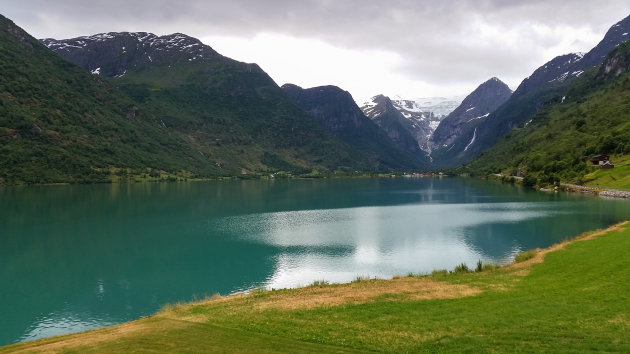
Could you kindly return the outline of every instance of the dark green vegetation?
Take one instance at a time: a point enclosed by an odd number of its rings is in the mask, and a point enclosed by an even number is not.
[[[546,101],[545,106],[530,118],[531,120],[511,131],[492,148],[475,160],[456,171],[483,174],[500,173],[515,174],[518,170],[525,174],[524,183],[530,185],[549,185],[561,181],[584,184],[594,177],[584,177],[590,173],[598,174],[599,168],[583,158],[598,154],[610,154],[612,162],[618,164],[615,169],[604,174],[611,175],[620,173],[626,159],[623,155],[630,152],[630,76],[628,72],[630,60],[630,43],[626,42],[610,53],[600,68],[595,68],[586,72],[562,92],[551,97]],[[600,186],[610,186],[616,180],[626,178],[620,175]],[[617,188],[625,188],[625,183],[613,185]]]
[[[161,128],[154,120],[129,118],[134,114],[134,102],[111,85],[60,58],[5,18],[0,18],[0,164],[0,184],[101,181],[107,180],[110,167],[125,167],[140,173],[148,172],[146,167],[175,171],[187,169],[189,165],[195,166],[205,173],[212,173],[212,167],[204,168],[198,152],[189,148],[175,135]]]
[[[535,254],[533,259],[502,268],[478,272],[436,272],[432,275],[420,277],[396,277],[391,280],[367,280],[341,285],[329,285],[322,281],[310,287],[291,290],[259,291],[247,296],[214,299],[196,304],[168,306],[155,316],[122,325],[79,334],[56,337],[4,347],[0,351],[8,352],[20,350],[99,352],[142,350],[169,351],[238,351],[255,352],[278,351],[282,352],[307,351],[335,352],[352,351],[414,352],[418,351],[437,352],[580,352],[591,351],[630,352],[630,300],[627,282],[630,266],[626,251],[630,246],[630,229],[626,227],[582,236],[584,240],[565,243]]]
[[[221,56],[207,47],[213,54],[198,60],[187,60],[167,51],[155,61],[133,66],[120,78],[101,78],[64,60],[2,16],[0,24],[0,184],[79,182],[103,182],[122,179],[139,178],[145,180],[232,176],[245,174],[283,171],[298,174],[320,171],[327,172],[371,171],[375,169],[364,155],[341,142],[328,133],[312,118],[291,102],[269,76],[254,64],[244,64]]]
[[[523,262],[528,260],[532,258],[536,255],[537,251],[535,250],[527,250],[529,251],[522,252],[515,255],[514,260],[516,262]]]

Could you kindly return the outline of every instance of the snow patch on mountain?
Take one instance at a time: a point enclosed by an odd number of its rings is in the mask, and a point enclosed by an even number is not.
[[[488,117],[490,113],[487,113],[481,116],[475,117],[471,119],[470,119],[466,122],[470,122],[475,120],[482,119]]]
[[[444,118],[460,105],[465,96],[455,96],[451,97],[431,97],[423,98],[405,99],[393,100],[394,104],[401,106],[401,108],[411,112],[430,112],[438,119]]]
[[[78,49],[82,49],[87,48],[95,43],[110,42],[115,47],[117,46],[122,54],[145,53],[150,63],[154,58],[147,53],[152,52],[156,55],[160,53],[172,53],[174,52],[187,54],[189,61],[213,57],[216,53],[214,50],[197,39],[181,33],[176,33],[163,36],[158,36],[154,34],[145,32],[111,32],[60,40],[49,38],[39,40],[50,49],[58,53],[63,52],[69,53]]]

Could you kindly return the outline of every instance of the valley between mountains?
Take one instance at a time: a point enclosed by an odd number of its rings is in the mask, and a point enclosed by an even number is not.
[[[490,78],[466,96],[405,99],[378,95],[359,106],[348,92],[334,86],[304,88],[288,83],[280,87],[258,65],[239,62],[222,55],[205,43],[181,33],[163,36],[142,32],[112,32],[67,39],[35,39],[7,18],[0,18],[2,81],[0,88],[0,184],[4,184],[79,183],[275,176],[299,176],[312,177],[444,171],[448,173],[483,175],[497,173],[522,176],[530,174],[529,183],[543,186],[562,181],[587,184],[598,179],[597,170],[586,162],[584,157],[603,153],[623,162],[630,147],[628,132],[628,39],[630,16],[613,25],[599,44],[587,53],[572,53],[556,57],[533,72],[513,91],[497,77]]]

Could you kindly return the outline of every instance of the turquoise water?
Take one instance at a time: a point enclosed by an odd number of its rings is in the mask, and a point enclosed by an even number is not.
[[[606,226],[630,218],[630,202],[571,195],[536,192],[514,186],[471,179],[451,178],[399,179],[380,179],[231,181],[155,184],[51,186],[0,189],[0,345],[110,325],[152,314],[166,303],[189,300],[217,293],[230,294],[261,285],[277,288],[307,285],[316,280],[347,283],[358,276],[385,277],[453,268],[462,261],[473,267],[479,259],[503,263],[522,250],[547,246],[585,231]]]

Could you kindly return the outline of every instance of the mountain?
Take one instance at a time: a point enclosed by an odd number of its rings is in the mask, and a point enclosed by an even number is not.
[[[441,121],[439,125],[432,135],[429,144],[431,150],[447,150],[451,148],[454,141],[460,137],[471,134],[475,136],[474,129],[485,119],[509,98],[512,93],[508,86],[497,78],[493,77],[480,85],[470,94],[464,99],[460,105],[445,118]],[[434,158],[434,164],[439,165],[441,158]]]
[[[62,59],[5,17],[0,16],[0,151],[0,184],[75,182],[106,182],[113,173],[155,174],[159,175],[160,171],[188,171],[192,175],[219,175],[221,170],[175,133],[163,127],[158,119],[139,107],[136,102],[110,83]]]
[[[114,32],[61,40],[49,39],[42,40],[51,50],[95,75],[103,77],[134,99],[139,109],[148,112],[165,128],[177,134],[213,164],[220,167],[223,175],[236,175],[250,171],[257,172],[290,171],[296,173],[304,173],[312,170],[331,171],[340,169],[346,171],[373,169],[363,154],[336,139],[292,101],[261,68],[254,64],[242,63],[223,56],[198,40],[180,33],[164,36],[141,32]]]
[[[628,41],[630,38],[630,15],[614,25],[608,30],[603,39],[599,42],[597,46],[590,51],[584,56],[579,65],[582,69],[599,65],[610,52],[621,43]]]
[[[448,153],[441,154],[440,160],[448,166],[453,167],[471,160],[492,146],[504,135],[514,128],[525,126],[531,117],[571,83],[593,67],[600,64],[603,56],[615,47],[629,38],[630,28],[630,15],[609,29],[602,41],[586,54],[569,54],[556,57],[539,68],[530,76],[523,81],[508,100],[479,124],[475,132],[463,135],[456,139]]]
[[[49,39],[42,41],[66,58],[84,66],[82,68],[62,58],[7,19],[0,16],[0,167],[0,184],[79,182],[105,182],[115,180],[214,177],[281,171],[297,173],[367,170],[373,169],[365,155],[334,137],[309,115],[298,107],[257,65],[241,63],[222,56],[196,39],[180,34],[160,37],[146,33],[111,33],[60,41]]]
[[[282,88],[288,96],[292,99],[304,110],[312,116],[332,134],[367,155],[373,163],[380,169],[401,169],[418,167],[419,163],[418,158],[398,149],[385,133],[372,121],[364,115],[349,93],[335,86],[324,86],[305,89],[292,84],[284,84]]]
[[[425,155],[431,151],[428,141],[440,122],[461,103],[461,97],[455,97],[447,98],[443,97],[421,98],[412,100],[404,99],[397,97],[397,99],[389,99],[396,110],[402,114],[402,116],[410,122],[404,122],[403,126],[407,129]],[[381,109],[378,105],[388,102],[382,99],[383,95],[379,95],[372,98],[372,100],[365,103],[361,108],[366,115],[372,119],[376,117],[375,113],[386,110],[386,106]]]
[[[139,71],[148,70],[156,66],[168,65],[175,66],[183,64],[187,61],[228,61],[209,46],[205,45],[197,39],[178,33],[159,37],[152,33],[140,32],[122,32],[120,33],[105,33],[69,39],[59,40],[48,38],[41,40],[47,47],[68,60],[95,74],[111,77],[121,77],[129,70]]]
[[[396,145],[400,149],[416,156],[421,156],[422,159],[426,159],[426,154],[422,151],[418,142],[412,132],[417,129],[417,125],[413,121],[409,119],[395,107],[392,101],[389,97],[382,95],[377,95],[368,103],[361,108],[365,115],[378,125]]]
[[[526,176],[531,184],[547,185],[560,181],[579,183],[589,182],[585,175],[599,170],[598,166],[592,166],[586,157],[598,154],[608,154],[612,156],[612,162],[627,155],[630,150],[630,122],[627,117],[630,110],[630,42],[625,42],[611,51],[597,70],[589,70],[568,85],[530,118],[527,125],[516,128],[507,134],[494,146],[485,152],[478,158],[458,170],[462,172],[469,172],[479,174],[501,173],[514,174],[518,171]],[[624,166],[618,166],[614,168],[613,180],[624,178]]]

